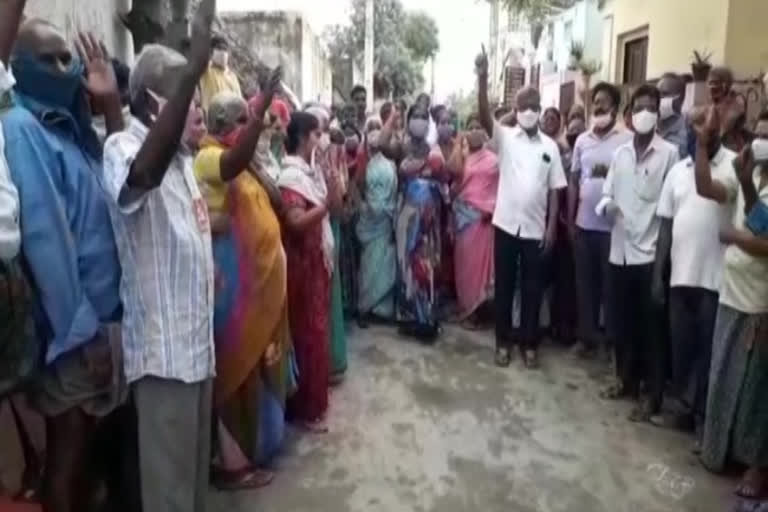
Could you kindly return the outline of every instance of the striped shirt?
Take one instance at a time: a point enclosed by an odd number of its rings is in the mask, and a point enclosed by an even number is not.
[[[133,118],[126,131],[115,134],[107,140],[104,149],[104,171],[102,185],[110,199],[110,211],[122,268],[121,297],[124,305],[123,336],[125,374],[129,383],[148,376],[180,380],[187,383],[196,383],[215,375],[215,355],[213,341],[214,272],[208,213],[194,177],[191,157],[179,154],[174,157],[160,187],[145,193],[128,188],[127,181],[132,163],[148,134],[148,128]]]

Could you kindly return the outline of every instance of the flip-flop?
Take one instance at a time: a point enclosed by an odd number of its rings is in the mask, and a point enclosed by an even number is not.
[[[267,486],[274,480],[275,472],[257,469],[248,469],[229,474],[222,472],[215,478],[213,483],[215,487],[221,491],[228,491],[251,490],[261,488]]]
[[[511,354],[509,348],[500,347],[496,349],[495,358],[495,362],[496,366],[504,368],[509,367],[511,360]]]

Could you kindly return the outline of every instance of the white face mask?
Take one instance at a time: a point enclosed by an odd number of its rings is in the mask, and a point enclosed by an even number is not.
[[[226,68],[228,64],[229,53],[225,50],[219,49],[214,49],[212,53],[211,60],[215,65],[221,68]]]
[[[607,114],[598,115],[593,117],[593,127],[599,129],[603,129],[610,125],[613,119],[612,113],[605,113]]]
[[[754,160],[760,163],[768,162],[768,139],[762,139],[758,138],[752,141],[751,148]]]
[[[539,113],[531,109],[523,111],[516,114],[517,122],[523,129],[529,130],[533,128],[538,125],[539,119]]]
[[[678,96],[672,96],[670,97],[665,97],[661,99],[659,114],[661,119],[665,120],[675,115],[675,112],[673,104],[677,100]]]
[[[655,129],[658,119],[658,114],[647,110],[643,110],[632,115],[632,119],[633,129],[640,134],[647,134]]]

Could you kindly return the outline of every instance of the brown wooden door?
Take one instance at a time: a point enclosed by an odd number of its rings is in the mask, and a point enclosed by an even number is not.
[[[641,83],[646,81],[648,46],[648,36],[626,42],[624,49],[624,68],[623,79],[624,83]]]

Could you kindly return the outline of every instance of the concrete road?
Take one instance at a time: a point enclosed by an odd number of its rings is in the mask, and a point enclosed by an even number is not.
[[[356,329],[350,336],[350,369],[346,382],[332,392],[329,420],[331,432],[323,436],[291,432],[284,455],[274,463],[278,473],[274,484],[263,490],[236,494],[212,493],[213,510],[239,512],[456,512],[495,511],[526,512],[718,512],[734,509],[733,482],[706,473],[690,453],[692,440],[688,436],[626,421],[630,403],[601,401],[597,396],[605,372],[601,365],[574,361],[561,349],[545,348],[542,371],[525,371],[518,358],[508,370],[492,366],[491,332],[471,333],[448,326],[436,347],[425,347],[400,338],[392,328]]]

